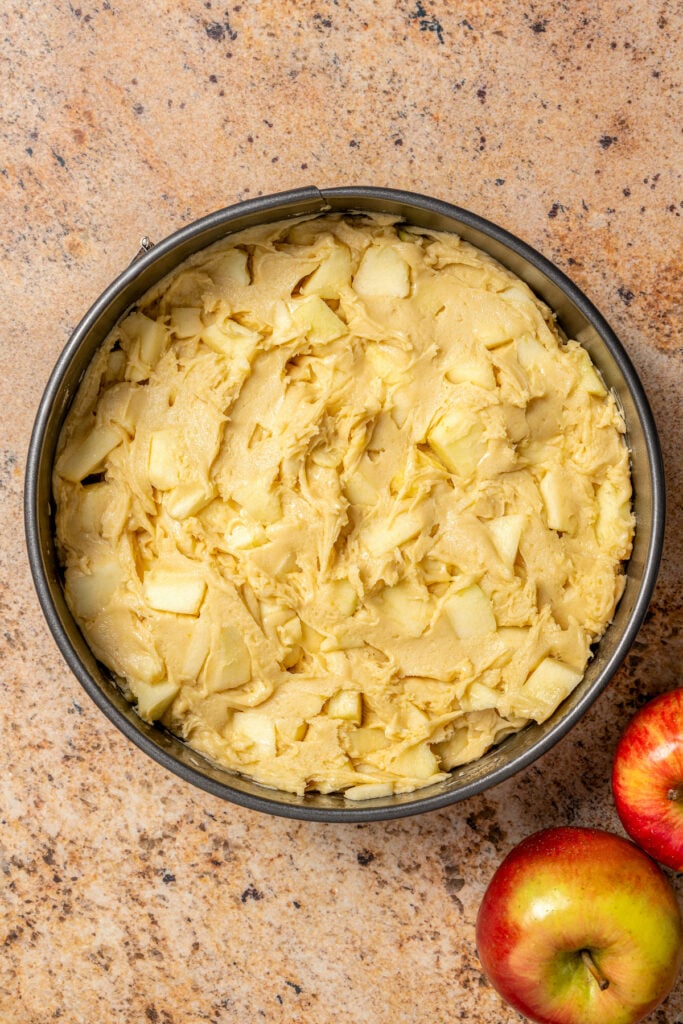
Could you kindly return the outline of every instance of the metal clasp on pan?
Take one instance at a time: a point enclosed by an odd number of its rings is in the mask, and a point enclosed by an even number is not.
[[[131,260],[131,264],[138,260],[153,248],[154,244],[148,236],[145,236],[141,238],[139,249]]]

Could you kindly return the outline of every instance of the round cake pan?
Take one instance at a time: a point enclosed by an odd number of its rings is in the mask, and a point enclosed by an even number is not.
[[[602,316],[580,290],[547,259],[508,232],[466,210],[421,194],[374,187],[307,188],[257,198],[227,207],[190,224],[154,246],[144,243],[137,258],[101,295],[79,323],[59,357],[38,408],[28,454],[25,490],[25,528],[31,569],[43,613],[66,662],[95,703],[128,738],[165,768],[204,790],[245,807],[287,817],[334,822],[354,822],[394,818],[438,809],[481,792],[528,766],[563,737],[601,693],[627,654],[645,615],[658,572],[664,531],[664,486],[661,450],[647,397],[627,353]],[[414,225],[452,232],[485,251],[520,277],[555,311],[561,329],[585,347],[623,410],[631,458],[636,528],[624,594],[579,686],[543,725],[530,724],[474,762],[453,770],[445,780],[415,792],[355,804],[340,795],[307,794],[299,796],[270,789],[215,765],[160,726],[142,722],[107,671],[94,659],[66,604],[55,546],[51,478],[55,450],[62,423],[86,368],[99,345],[124,312],[152,286],[187,257],[231,233],[257,224],[332,211],[375,211],[392,213]]]

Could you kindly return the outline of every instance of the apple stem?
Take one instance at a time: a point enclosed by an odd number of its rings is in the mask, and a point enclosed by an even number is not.
[[[671,801],[679,801],[683,800],[683,785],[678,785],[668,790],[667,795],[667,799]]]
[[[601,991],[606,990],[609,986],[609,980],[604,976],[595,962],[589,950],[583,949],[581,952],[581,957],[584,964],[598,985]]]

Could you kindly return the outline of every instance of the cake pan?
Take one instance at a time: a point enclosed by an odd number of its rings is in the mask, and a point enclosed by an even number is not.
[[[285,817],[332,822],[355,822],[394,818],[441,808],[481,792],[525,768],[548,750],[575,725],[605,687],[627,654],[646,613],[658,571],[663,540],[665,495],[661,449],[647,396],[626,351],[597,309],[563,273],[536,251],[506,231],[465,209],[417,193],[374,187],[308,187],[249,200],[212,213],[152,246],[146,238],[132,264],[104,291],[76,327],[54,367],[37,412],[28,453],[24,505],[27,547],[32,575],[45,619],[67,664],[98,707],[136,745],[172,773],[214,795],[252,809]],[[159,725],[142,722],[105,668],[91,654],[66,604],[55,546],[51,476],[57,440],[64,418],[91,357],[122,314],[154,284],[186,258],[231,233],[258,224],[309,214],[348,210],[390,212],[417,226],[453,232],[486,252],[519,276],[555,311],[561,328],[585,347],[620,404],[625,419],[631,459],[636,528],[632,555],[627,565],[625,591],[611,623],[596,648],[583,681],[544,724],[530,724],[474,762],[452,770],[446,780],[412,793],[352,804],[341,795],[308,794],[299,796],[270,789],[215,765]]]

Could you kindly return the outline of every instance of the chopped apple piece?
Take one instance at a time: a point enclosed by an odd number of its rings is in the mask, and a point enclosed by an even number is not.
[[[220,630],[218,641],[207,662],[204,674],[205,687],[209,693],[221,692],[239,687],[247,683],[252,677],[251,657],[247,646],[238,628],[232,625],[223,625]]]
[[[427,585],[439,583],[440,584],[450,582],[451,576],[447,565],[439,559],[435,558],[427,557],[421,561],[420,566],[422,577],[422,581]]]
[[[544,659],[530,675],[519,693],[513,698],[513,712],[524,717],[531,718],[540,723],[546,720],[566,697],[570,694],[582,679],[583,673],[576,670],[563,663],[549,657]]]
[[[473,681],[468,687],[460,702],[462,710],[466,712],[490,709],[496,709],[499,705],[501,697],[500,693],[488,686],[478,681]]]
[[[107,373],[104,379],[106,381],[121,381],[125,375],[127,360],[126,352],[119,348],[115,348],[109,354],[107,366]]]
[[[103,426],[93,429],[80,444],[70,443],[63,451],[57,463],[57,471],[64,478],[72,482],[78,482],[101,469],[107,455],[122,442],[122,433],[112,427]]]
[[[84,532],[97,534],[101,530],[103,518],[112,500],[112,486],[106,482],[99,482],[82,488],[76,495],[73,510],[77,518],[78,529]]]
[[[448,366],[446,377],[451,383],[471,383],[490,390],[496,387],[496,381],[492,366],[487,355],[460,358]]]
[[[250,710],[242,712],[236,712],[233,717],[233,729],[236,734],[251,745],[255,747],[259,758],[268,758],[276,756],[276,743],[275,724],[266,713]]]
[[[348,579],[339,579],[331,582],[327,587],[326,593],[329,601],[335,610],[345,617],[349,617],[353,615],[358,606],[358,595],[354,587]]]
[[[215,352],[229,356],[240,354],[248,356],[254,351],[261,337],[259,333],[230,319],[214,321],[201,329],[201,341]]]
[[[408,583],[402,582],[392,587],[387,587],[382,591],[379,601],[383,612],[397,623],[406,636],[415,638],[421,636],[427,628],[431,620],[434,609],[429,593],[426,588]]]
[[[606,390],[605,386],[586,350],[582,348],[579,365],[580,375],[578,385],[579,388],[596,397],[604,397]]]
[[[290,613],[291,617],[281,624],[276,627],[276,631],[281,643],[286,647],[290,647],[301,643],[303,637],[301,621],[297,615]]]
[[[188,571],[180,571],[172,569],[154,568],[145,575],[143,586],[144,598],[148,605],[158,611],[192,615],[198,614],[206,589],[206,584],[203,578]]]
[[[168,332],[165,326],[157,320],[153,320],[142,313],[137,311],[130,314],[120,325],[120,330],[123,336],[130,342],[139,342],[139,355],[142,362],[150,367],[154,367],[166,346],[168,338]]]
[[[230,547],[237,550],[241,550],[259,547],[267,542],[267,535],[263,526],[259,523],[244,523],[237,521],[229,532],[228,537],[230,543]]]
[[[428,778],[439,772],[439,764],[436,756],[426,742],[422,742],[403,751],[393,762],[391,766],[392,771],[397,774],[422,779]]]
[[[489,521],[487,525],[495,546],[502,560],[509,568],[513,567],[517,553],[521,536],[526,520],[526,516],[522,514],[511,514],[498,517]]]
[[[571,534],[576,527],[576,519],[573,494],[565,472],[559,467],[550,469],[540,481],[540,489],[546,510],[547,522],[550,529]]]
[[[287,548],[286,538],[280,538],[268,543],[266,533],[266,543],[256,545],[249,559],[250,563],[258,567],[273,579],[285,580],[288,574],[297,570],[297,552],[295,548]]]
[[[388,782],[384,783],[368,783],[360,784],[347,788],[343,794],[346,799],[354,801],[360,801],[383,798],[393,795],[393,784]]]
[[[182,651],[182,661],[179,667],[179,673],[182,679],[192,681],[196,680],[206,660],[209,651],[211,636],[210,624],[207,617],[201,616],[196,620],[188,619],[187,621],[192,623],[193,627],[189,640],[184,645]]]
[[[365,357],[373,368],[378,377],[390,384],[402,383],[406,378],[410,361],[408,354],[399,349],[389,345],[372,342],[368,342],[365,351]]]
[[[537,307],[534,301],[534,297],[528,286],[520,281],[515,283],[499,292],[500,296],[513,305],[521,308],[535,311]]]
[[[409,267],[405,260],[390,246],[372,245],[365,251],[353,280],[353,287],[357,294],[363,297],[373,297],[377,296],[403,298],[410,294],[410,280]]]
[[[366,755],[389,746],[390,742],[383,729],[374,727],[359,727],[352,732],[348,740],[348,746],[349,752],[353,757],[360,758]]]
[[[194,307],[172,307],[170,315],[170,330],[180,339],[184,339],[194,337],[198,335],[202,332],[204,325],[201,316],[201,310]]]
[[[302,620],[302,643],[306,650],[312,653],[318,653],[321,649],[321,645],[324,638],[322,634]]]
[[[230,285],[248,286],[251,282],[248,266],[248,253],[244,250],[235,248],[225,251],[212,264],[210,268],[211,278],[220,290]]]
[[[434,745],[434,749],[443,770],[449,771],[457,765],[463,763],[467,758],[466,751],[468,747],[469,731],[466,727],[457,728],[448,739]]]
[[[374,522],[363,532],[363,539],[368,551],[374,556],[380,556],[406,543],[419,534],[424,525],[424,517],[418,510],[400,513],[390,522]]]
[[[372,506],[378,501],[378,492],[359,468],[347,481],[345,485],[345,492],[347,497],[351,504],[358,505]]]
[[[346,333],[348,329],[346,324],[336,315],[319,295],[310,295],[302,299],[293,302],[290,308],[291,315],[296,324],[305,332],[311,341],[322,344],[332,341]]]
[[[98,418],[100,422],[112,425],[117,424],[124,428],[127,433],[134,435],[136,427],[135,402],[136,384],[126,381],[116,383],[101,393],[98,408]]]
[[[363,646],[363,641],[359,640],[357,636],[351,635],[344,636],[341,631],[327,636],[323,639],[320,644],[319,650],[328,656],[337,652],[358,648]]]
[[[524,335],[518,339],[516,346],[517,361],[525,372],[529,373],[533,370],[551,377],[557,369],[556,362],[551,354],[541,343],[538,339],[530,335]]]
[[[359,726],[362,720],[362,696],[360,692],[348,690],[340,690],[330,698],[327,704],[326,712],[330,717],[342,719],[353,723]]]
[[[275,346],[282,345],[301,335],[301,325],[294,320],[292,312],[290,308],[291,304],[287,305],[283,299],[277,299],[273,305],[272,314],[272,332],[270,338],[270,345]]]
[[[423,730],[428,728],[429,724],[429,716],[417,706],[409,702],[399,709],[395,716],[391,726],[387,727],[387,733],[393,737],[399,735],[409,736],[420,733]]]
[[[292,609],[283,605],[275,599],[264,598],[259,602],[260,615],[265,633],[271,637],[275,637],[277,629],[285,624],[292,619],[295,615]]]
[[[182,483],[167,492],[165,498],[165,506],[172,517],[179,520],[195,515],[208,505],[215,495],[215,487],[208,482],[200,480],[194,482]]]
[[[629,553],[632,522],[630,488],[622,484],[618,485],[608,478],[600,486],[597,493],[598,513],[596,525],[596,534],[598,541],[603,547],[618,551],[621,558]]]
[[[472,584],[457,593],[447,601],[444,607],[446,614],[455,633],[461,639],[468,639],[473,637],[485,635],[496,630],[496,620],[490,600],[477,584]]]
[[[262,524],[271,524],[278,521],[282,516],[282,510],[280,500],[276,491],[271,489],[265,482],[255,479],[252,486],[247,490],[241,491],[237,500],[255,520]]]
[[[152,485],[160,490],[169,490],[177,486],[180,482],[180,443],[177,433],[172,429],[168,428],[153,432],[150,437],[148,469],[149,480]]]
[[[340,290],[350,284],[351,272],[351,257],[350,250],[344,245],[338,244],[313,273],[303,286],[301,291],[303,295],[317,295],[324,299],[338,299]]]
[[[428,432],[427,440],[431,448],[448,470],[461,476],[468,477],[473,474],[480,460],[486,452],[486,445],[483,439],[483,426],[471,413],[457,409],[453,409],[444,415]]]
[[[147,624],[131,611],[129,607],[113,600],[92,620],[83,620],[83,628],[85,637],[94,654],[117,674],[129,680],[134,679],[156,684],[166,677],[165,665],[156,648],[152,631]]]
[[[130,688],[137,700],[137,712],[145,721],[152,722],[162,717],[177,695],[180,689],[180,685],[169,680],[151,684],[138,679],[131,679],[129,682]]]
[[[66,575],[67,591],[72,601],[77,616],[86,619],[94,618],[105,606],[121,581],[122,573],[117,557],[113,555],[94,564],[91,568],[90,574],[85,575],[72,569],[68,570]]]

